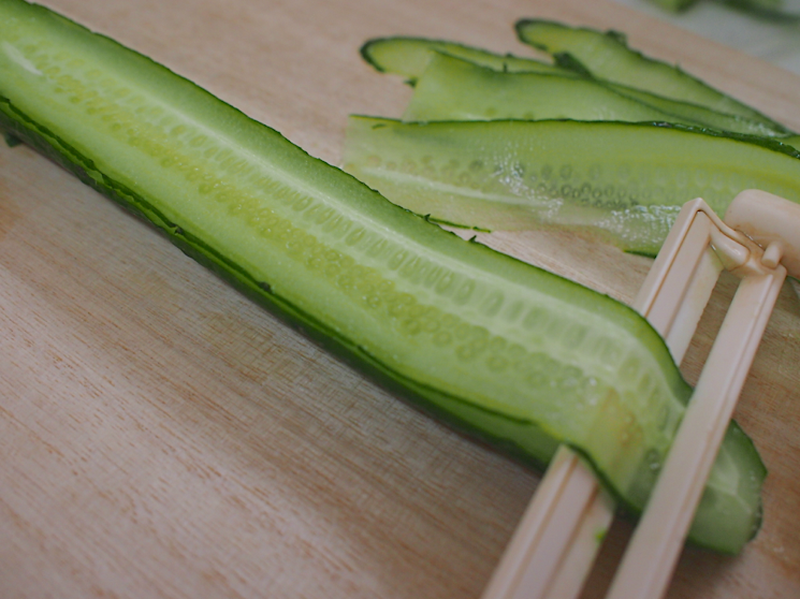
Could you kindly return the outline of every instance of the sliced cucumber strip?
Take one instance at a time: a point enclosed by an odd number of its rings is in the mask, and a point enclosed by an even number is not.
[[[256,122],[160,65],[41,7],[18,0],[0,1],[0,128],[59,161],[86,182],[151,221],[183,250],[218,272],[263,305],[286,318],[331,349],[430,410],[532,462],[547,463],[557,443],[569,443],[585,454],[611,489],[633,510],[643,506],[691,392],[655,330],[629,307],[569,281],[460,238],[388,202],[349,175],[306,154],[275,131]],[[760,511],[759,497],[742,493],[734,483],[743,478],[763,480],[763,466],[747,438],[730,434],[720,454],[715,492],[740,508],[721,523],[712,506],[697,513],[696,542],[734,553],[753,533]]]
[[[638,52],[629,48],[623,35],[615,31],[602,32],[587,28],[575,28],[552,21],[532,19],[518,21],[515,27],[520,40],[553,55],[558,63],[564,65],[576,63],[595,77],[671,98],[708,107],[713,110],[743,117],[761,122],[779,133],[790,134],[786,128],[752,108],[711,87],[677,67],[644,56]]]
[[[576,80],[578,106],[586,107],[588,102],[580,102],[581,89],[591,85],[587,82],[592,79],[595,85],[648,105],[661,112],[642,118],[622,115],[619,120],[663,120],[687,124],[696,124],[722,131],[729,131],[742,134],[769,136],[786,136],[786,130],[782,127],[776,128],[760,120],[755,120],[716,111],[700,105],[677,100],[616,83],[581,75],[565,68],[553,68],[538,61],[518,57],[497,55],[481,49],[444,41],[419,38],[379,38],[364,45],[362,52],[367,60],[379,71],[405,75],[418,87],[419,80],[427,68],[427,79],[444,76],[444,61],[438,60],[437,68],[431,69],[430,61],[434,55],[445,55],[502,73],[537,73],[569,77]],[[428,89],[424,107],[436,109],[437,115],[414,116],[409,112],[403,117],[407,120],[453,120],[473,118],[528,118],[534,111],[529,108],[523,109],[518,97],[521,92],[504,92],[516,96],[512,111],[501,102],[504,87],[516,88],[518,84],[504,83],[501,77],[492,80],[490,86],[468,89],[452,75],[447,75],[450,81],[465,96],[458,101],[474,106],[482,101],[481,96],[490,94],[499,107],[484,107],[485,115],[477,116],[472,108],[472,118],[462,111],[446,114],[445,105],[456,93],[443,89],[441,102]],[[581,121],[584,117],[566,110],[577,99],[566,95],[551,98],[553,103],[563,100],[564,108],[560,111],[563,117]],[[637,103],[634,113],[641,112],[641,106]],[[423,85],[429,88],[434,85],[429,81]],[[415,96],[412,102],[422,102]],[[619,109],[619,98],[614,97]],[[535,118],[549,118],[540,115]]]
[[[604,82],[619,94],[641,101],[679,118],[672,122],[683,123],[697,123],[705,127],[724,132],[767,137],[773,137],[785,143],[788,139],[786,129],[781,126],[776,127],[761,120],[750,119],[743,116],[716,111],[701,105],[677,100],[619,84]]]
[[[449,55],[435,53],[416,85],[413,95],[402,119],[409,121],[466,120],[523,119],[554,119],[644,121],[686,121],[633,98],[625,96],[591,79],[568,77],[558,75],[526,72],[510,73],[499,72]],[[699,124],[692,121],[686,124]]]
[[[657,253],[683,202],[701,196],[721,215],[738,191],[752,187],[767,190],[796,202],[800,201],[800,154],[791,147],[759,138],[733,138],[678,126],[611,122],[533,121],[442,122],[421,124],[352,116],[346,137],[344,168],[403,207],[443,223],[488,230],[540,227],[585,228],[594,235],[601,234],[627,251],[653,255]]]
[[[473,63],[491,68],[498,71],[515,72],[519,71],[528,72],[554,73],[566,76],[575,76],[574,71],[532,59],[519,57],[509,54],[503,55],[494,53],[478,48],[450,41],[413,37],[386,37],[369,40],[361,48],[362,57],[378,71],[406,76],[413,84],[421,76],[434,52],[439,52],[467,60]]]

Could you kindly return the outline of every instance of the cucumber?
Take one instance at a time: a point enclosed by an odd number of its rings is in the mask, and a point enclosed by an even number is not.
[[[574,28],[557,22],[535,19],[525,19],[517,22],[515,26],[519,38],[522,42],[552,54],[557,64],[577,66],[583,72],[589,72],[595,77],[682,101],[707,107],[716,111],[740,116],[760,122],[780,134],[792,134],[789,130],[752,108],[711,87],[675,66],[647,57],[628,47],[624,34],[613,31],[602,32],[587,28]]]
[[[495,71],[445,54],[435,53],[417,84],[403,117],[407,121],[523,119],[531,120],[568,118],[582,120],[670,121],[677,117],[632,98],[624,96],[592,80],[539,73],[507,73]]]
[[[800,153],[789,146],[763,138],[726,136],[676,125],[609,122],[547,121],[495,121],[412,123],[365,117],[351,117],[345,141],[344,168],[397,204],[442,223],[470,228],[517,230],[539,226],[585,229],[631,252],[655,256],[684,201],[701,196],[720,215],[739,191],[757,187],[800,203]]]
[[[412,99],[415,111],[424,105],[424,113],[406,112],[404,120],[456,120],[478,118],[528,118],[531,113],[538,118],[549,118],[522,106],[523,83],[515,82],[526,78],[516,78],[515,74],[534,73],[572,78],[577,89],[552,96],[552,102],[562,107],[560,111],[565,119],[585,120],[585,113],[574,113],[567,109],[576,100],[582,108],[592,105],[582,97],[583,90],[588,88],[602,100],[614,102],[618,108],[624,108],[625,104],[618,95],[637,101],[627,105],[635,107],[630,115],[607,111],[602,118],[609,119],[613,113],[621,120],[659,120],[704,126],[721,131],[729,131],[743,134],[782,137],[786,135],[785,129],[772,127],[763,122],[712,110],[704,106],[676,100],[628,86],[580,75],[568,69],[542,69],[543,63],[528,59],[497,55],[478,48],[442,41],[419,38],[378,38],[367,43],[362,49],[364,56],[378,71],[408,76],[417,89]],[[440,58],[431,66],[432,56],[452,56],[452,70],[458,69],[456,60],[465,61],[501,73],[507,73],[508,77],[495,77],[485,76],[485,80],[471,89],[447,68],[447,63]],[[448,113],[447,107],[454,108],[451,102],[454,98],[460,106],[486,103],[485,95],[492,95],[497,106],[483,108],[484,114],[475,114],[474,108],[467,113],[461,110]],[[500,105],[498,96],[515,94],[514,109],[510,110],[504,102]],[[642,116],[642,102],[659,111]],[[445,85],[458,88],[458,92],[446,89]],[[429,88],[436,88],[442,91],[434,93]],[[424,73],[427,81],[419,82]],[[600,107],[596,106],[595,114],[600,113]],[[436,114],[428,113],[429,108],[435,110]],[[425,95],[425,101],[417,95]],[[564,82],[563,87],[570,90]]]
[[[242,291],[370,375],[444,419],[489,441],[530,463],[546,464],[558,443],[567,443],[586,456],[613,493],[633,511],[643,507],[691,392],[658,334],[633,309],[580,285],[458,237],[390,203],[350,175],[310,156],[277,133],[156,63],[39,6],[20,0],[0,0],[0,129],[58,161],[85,182],[152,223],[183,251],[220,274]],[[698,512],[692,538],[701,545],[736,553],[758,528],[763,466],[750,440],[732,424]]]
[[[450,41],[413,37],[396,36],[372,39],[363,44],[360,51],[363,58],[378,71],[406,76],[412,85],[421,76],[434,52],[440,52],[500,71],[515,72],[519,71],[561,74],[565,76],[576,76],[574,71],[532,59],[519,57],[510,54],[500,55],[478,48]]]

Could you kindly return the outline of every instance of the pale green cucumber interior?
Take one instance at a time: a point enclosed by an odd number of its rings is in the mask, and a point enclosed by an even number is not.
[[[130,205],[174,236],[180,236],[218,261],[219,268],[260,288],[265,304],[277,305],[350,352],[350,357],[361,361],[498,442],[526,451],[532,459],[546,460],[555,441],[566,441],[584,453],[627,505],[641,509],[690,393],[657,333],[630,308],[576,284],[458,238],[394,206],[351,177],[311,157],[272,130],[257,123],[155,63],[41,9],[11,0],[0,6],[0,122],[13,133],[45,141],[96,186]],[[749,536],[758,513],[757,499],[729,520],[734,532],[717,529],[696,541],[727,551],[736,551]],[[759,459],[750,446],[722,450],[734,467],[720,476],[725,481],[758,472]],[[698,516],[708,531],[715,514],[701,511]]]
[[[779,144],[763,145],[676,127],[614,122],[536,121],[449,122],[419,124],[352,116],[346,137],[344,168],[377,189],[393,202],[439,221],[472,228],[511,230],[547,226],[589,230],[595,235],[600,234],[628,251],[654,255],[659,249],[683,202],[702,196],[718,214],[723,214],[728,204],[739,191],[750,188],[764,189],[800,203],[800,161],[796,152]]]

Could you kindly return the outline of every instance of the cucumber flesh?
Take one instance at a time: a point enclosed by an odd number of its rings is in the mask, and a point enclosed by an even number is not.
[[[547,121],[468,121],[419,124],[364,117],[351,117],[345,141],[344,168],[399,205],[442,223],[485,230],[516,230],[546,226],[588,230],[593,235],[600,235],[628,251],[655,256],[683,202],[702,196],[717,213],[722,215],[733,197],[743,189],[760,188],[800,203],[800,153],[788,146],[759,138],[734,138],[678,126],[611,122]]]
[[[780,133],[788,135],[791,131],[752,108],[711,87],[674,66],[644,56],[638,52],[629,48],[623,35],[613,31],[603,32],[587,28],[574,28],[557,22],[534,19],[519,20],[515,26],[519,38],[522,42],[549,53],[561,64],[577,63],[595,77],[682,101],[705,106],[716,111],[744,117],[750,120],[758,121]]]
[[[569,443],[586,455],[608,486],[632,510],[642,509],[691,392],[661,339],[642,317],[625,305],[571,282],[460,238],[392,204],[349,175],[306,154],[275,131],[255,121],[156,63],[45,9],[19,0],[0,1],[0,128],[54,158],[91,185],[152,222],[183,250],[219,273],[258,302],[292,322],[360,368],[434,412],[532,462],[547,462],[558,443]],[[753,535],[760,515],[759,492],[748,494],[739,481],[764,479],[763,467],[748,438],[733,434],[726,438],[709,489],[717,502],[697,512],[695,542],[734,553]],[[720,501],[737,507],[721,522],[715,510]]]
[[[593,80],[530,72],[506,73],[479,66],[467,61],[436,52],[414,88],[414,93],[402,118],[408,121],[523,119],[527,120],[554,119],[639,121],[675,121],[696,125],[700,123],[687,121],[633,98],[625,96]]]
[[[444,53],[456,57],[499,71],[514,72],[521,71],[560,74],[567,76],[576,76],[574,72],[552,64],[508,54],[504,55],[494,53],[478,48],[450,41],[413,37],[397,37],[375,38],[366,42],[361,48],[361,56],[378,71],[406,76],[410,82],[415,83],[424,71],[434,52]]]

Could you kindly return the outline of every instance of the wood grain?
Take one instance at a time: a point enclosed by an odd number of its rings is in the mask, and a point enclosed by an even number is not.
[[[538,476],[439,425],[362,378],[259,309],[176,250],[166,240],[25,147],[0,149],[0,597],[478,598],[537,483]],[[363,0],[259,2],[255,0],[140,0],[49,0],[44,3],[156,59],[281,132],[316,156],[337,164],[348,113],[400,115],[409,92],[397,79],[379,76],[361,62],[357,49],[369,36],[411,34],[453,39],[502,51],[524,52],[510,28],[517,17],[538,16],[627,31],[634,45],[683,66],[800,130],[800,78],[602,0],[536,1],[418,0],[396,3]],[[800,596],[800,343],[800,300],[787,284],[743,394],[737,418],[755,439],[771,472],[765,491],[765,520],[761,533],[738,558],[728,558],[689,548],[682,559],[669,597],[775,598]],[[651,262],[566,234],[531,233],[490,237],[485,241],[627,301],[633,297]],[[735,282],[723,279],[684,368],[695,378]],[[598,597],[631,526],[622,521],[614,529],[586,597]]]

